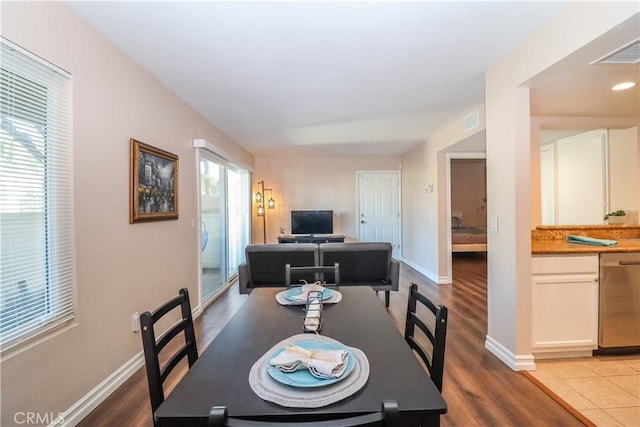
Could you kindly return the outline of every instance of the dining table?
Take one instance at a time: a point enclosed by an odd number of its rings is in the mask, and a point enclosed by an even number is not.
[[[341,293],[342,299],[334,304],[327,303],[322,306],[320,335],[335,340],[365,356],[368,364],[368,376],[356,392],[340,400],[320,407],[292,407],[268,401],[258,396],[250,383],[250,374],[255,374],[255,362],[266,357],[278,343],[303,333],[304,305],[282,305],[276,301],[276,296],[287,288],[256,288],[204,351],[155,412],[156,426],[206,426],[211,408],[215,406],[226,406],[230,417],[267,421],[302,421],[327,420],[381,411],[381,400],[395,400],[399,406],[400,426],[437,426],[447,410],[446,402],[408,345],[381,301],[370,287],[341,287],[332,289]],[[311,341],[316,333],[307,333]],[[306,389],[294,390],[304,395]]]

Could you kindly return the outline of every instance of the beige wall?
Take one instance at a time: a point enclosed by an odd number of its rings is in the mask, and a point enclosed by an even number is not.
[[[531,313],[530,265],[531,185],[531,127],[528,89],[520,88],[521,84],[589,42],[627,19],[637,19],[638,4],[634,2],[618,3],[604,2],[571,3],[549,22],[488,70],[486,74],[487,154],[488,186],[488,215],[498,217],[500,231],[488,233],[488,324],[487,347],[515,370],[532,368],[530,323]]]
[[[344,157],[310,157],[264,156],[255,158],[255,167],[254,182],[264,180],[266,187],[272,189],[273,196],[277,203],[275,210],[266,210],[267,243],[276,243],[279,228],[284,226],[286,234],[291,234],[290,211],[311,209],[334,210],[334,234],[343,234],[350,240],[355,240],[357,235],[357,190],[356,172],[363,171],[400,170],[400,156]],[[263,243],[262,218],[255,216],[255,202],[253,208],[253,243]],[[253,193],[257,191],[255,183]]]
[[[481,135],[485,130],[484,106],[469,111],[478,111],[480,126],[467,133],[463,127],[464,115],[444,127],[432,137],[402,157],[402,180],[403,184],[402,205],[402,222],[403,226],[402,239],[402,259],[423,274],[437,283],[449,283],[451,279],[448,264],[450,255],[447,251],[447,222],[446,153],[453,150],[452,146]],[[455,148],[456,152],[465,151],[464,148]],[[471,151],[477,151],[475,146]]]
[[[608,212],[622,209],[626,211],[628,217],[627,221],[633,223],[638,223],[638,190],[640,183],[639,167],[637,159],[638,157],[638,131],[637,127],[623,129],[613,129],[609,130],[609,206]]]
[[[487,225],[486,208],[486,163],[485,159],[451,159],[451,211],[458,211],[462,213],[462,224],[466,227],[484,227]]]
[[[196,166],[192,138],[205,138],[248,165],[254,165],[252,156],[204,119],[81,20],[61,2],[2,2],[1,29],[4,37],[73,74],[74,96],[74,172],[77,318],[72,326],[2,357],[2,425],[14,425],[13,415],[18,412],[56,413],[67,410],[106,378],[141,351],[140,335],[131,331],[131,314],[150,309],[176,294],[179,287],[186,286],[190,289],[195,307],[199,298],[197,262],[199,229],[192,227],[192,218],[197,218],[196,201]],[[179,189],[179,220],[129,225],[129,141],[132,137],[179,155],[180,166]]]

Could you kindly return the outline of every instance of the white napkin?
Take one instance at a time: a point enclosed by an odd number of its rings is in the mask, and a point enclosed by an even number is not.
[[[348,352],[345,350],[307,350],[298,346],[291,344],[283,351],[270,360],[270,364],[284,372],[292,372],[297,370],[308,369],[311,374],[317,378],[326,379],[337,378],[341,376],[346,369],[348,360]]]
[[[291,295],[289,298],[292,300],[301,301],[306,301],[308,296],[309,291],[313,291],[324,292],[325,288],[317,283],[312,283],[310,284],[306,284],[300,287],[300,294]]]

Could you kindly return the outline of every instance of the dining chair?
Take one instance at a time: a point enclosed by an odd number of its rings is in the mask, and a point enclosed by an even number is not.
[[[444,367],[448,310],[446,306],[442,305],[437,306],[425,296],[419,293],[417,285],[413,282],[410,286],[405,327],[405,340],[409,345],[423,360],[436,387],[442,392],[442,387]],[[417,302],[419,302],[428,308],[434,317],[433,327],[429,327],[426,322],[422,320],[416,314],[417,306]],[[416,325],[431,343],[431,354],[415,339],[414,334]]]
[[[165,398],[163,383],[180,361],[187,357],[189,368],[193,365],[198,358],[198,354],[188,291],[186,287],[179,290],[178,296],[163,304],[152,312],[146,311],[140,315],[140,320],[142,339],[152,412],[153,415]],[[156,339],[156,323],[166,315],[179,308],[181,319],[178,321]],[[161,365],[159,353],[182,332],[184,336],[184,344],[171,355],[167,362]],[[181,340],[176,339],[176,345],[182,344]],[[163,355],[163,361],[167,357]]]
[[[299,266],[295,267],[288,264],[285,265],[285,286],[289,288],[292,284],[291,277],[298,277],[306,274],[313,273],[315,274],[315,280],[318,281],[324,282],[324,273],[333,273],[332,282],[328,285],[340,286],[339,263],[335,262],[333,266]]]
[[[373,426],[388,427],[399,427],[399,414],[397,402],[394,400],[383,400],[381,411],[366,414],[362,415],[323,421],[291,421],[293,422],[279,421],[275,422],[247,420],[229,417],[226,406],[215,406],[211,409],[208,422],[208,427],[255,427],[259,426],[270,427],[357,427]]]

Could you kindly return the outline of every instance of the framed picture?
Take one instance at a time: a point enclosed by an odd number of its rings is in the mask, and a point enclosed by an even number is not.
[[[178,219],[178,156],[131,138],[130,143],[130,223],[147,221]]]

